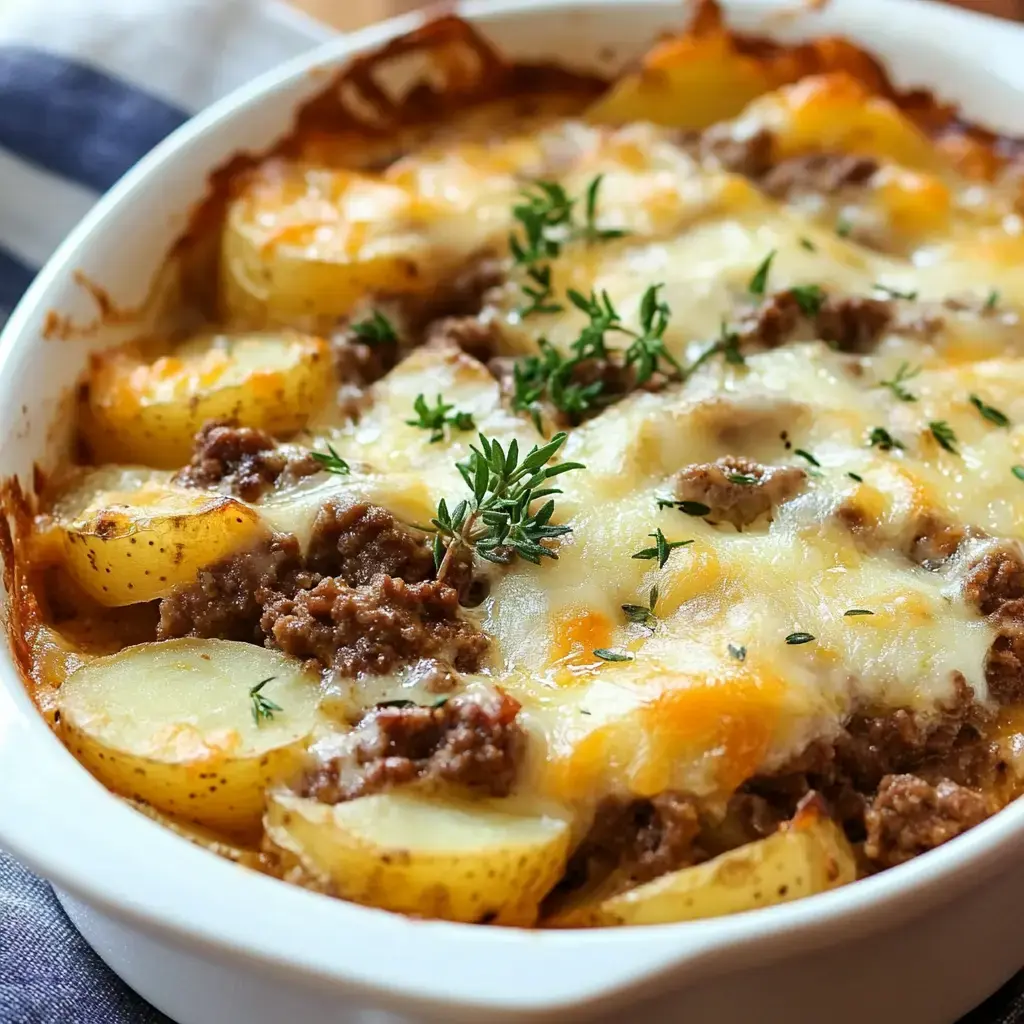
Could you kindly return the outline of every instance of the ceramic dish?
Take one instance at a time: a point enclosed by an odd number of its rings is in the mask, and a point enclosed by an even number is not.
[[[98,951],[132,985],[182,1024],[207,1021],[442,1019],[446,1020],[591,1018],[620,1013],[625,1020],[821,1020],[942,1021],[956,1018],[1024,962],[1024,942],[1013,926],[1024,905],[1024,884],[1012,872],[1024,840],[1024,810],[1016,804],[944,849],[844,889],[769,910],[696,923],[589,933],[531,933],[410,920],[295,890],[211,857],[131,811],[84,773],[40,720],[7,658],[0,691],[0,770],[8,781],[0,813],[0,841],[56,884],[71,916]],[[297,104],[321,88],[322,73],[414,26],[410,17],[340,41],[254,84],[197,119],[144,160],[93,212],[51,261],[7,326],[0,349],[0,407],[8,411],[7,433],[0,447],[0,473],[28,475],[56,438],[50,432],[91,342],[55,339],[54,323],[85,323],[95,311],[79,276],[101,283],[121,307],[141,302],[172,241],[179,236],[211,170],[238,150],[259,149],[286,130]],[[926,84],[963,103],[967,114],[997,129],[1021,131],[1018,108],[1024,77],[1011,57],[1024,41],[1021,29],[908,0],[865,3],[848,0],[820,14],[786,12],[769,3],[727,4],[734,25],[791,38],[839,31],[889,61],[899,84]],[[681,20],[675,3],[523,2],[460,7],[511,57],[568,59],[575,66],[609,68],[635,56],[660,29]],[[109,345],[115,332],[106,329],[94,344]]]

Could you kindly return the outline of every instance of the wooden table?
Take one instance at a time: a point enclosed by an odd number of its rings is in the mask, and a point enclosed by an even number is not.
[[[425,5],[423,0],[291,0],[295,5],[316,17],[340,29],[350,29]],[[1024,20],[1024,0],[946,0],[946,2],[956,2],[969,9]]]

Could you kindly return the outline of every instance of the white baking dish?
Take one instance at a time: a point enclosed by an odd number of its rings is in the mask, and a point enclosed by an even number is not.
[[[946,846],[890,872],[813,899],[724,919],[642,929],[539,933],[416,921],[318,896],[220,861],[130,810],[83,771],[42,723],[5,652],[0,658],[0,842],[58,886],[71,917],[108,963],[139,991],[182,1024],[315,1024],[433,1019],[467,1021],[592,1019],[606,1016],[638,1021],[930,1024],[956,1019],[1024,964],[1024,802]],[[415,15],[338,40],[243,89],[186,126],[140,164],[96,207],[46,267],[8,324],[0,343],[0,475],[27,474],[46,448],[60,399],[82,367],[91,342],[42,340],[44,316],[52,309],[87,321],[95,311],[73,274],[80,269],[125,305],[141,299],[212,167],[239,149],[262,147],[286,128],[297,103],[322,85],[313,73],[415,26]],[[1024,131],[1024,29],[937,5],[909,0],[835,0],[824,13],[781,17],[778,2],[727,3],[736,24],[791,37],[842,31],[887,59],[901,83],[923,83],[963,103],[968,114],[1000,129]],[[481,0],[461,8],[512,56],[553,57],[579,65],[630,58],[664,27],[682,22],[683,12],[675,0]]]

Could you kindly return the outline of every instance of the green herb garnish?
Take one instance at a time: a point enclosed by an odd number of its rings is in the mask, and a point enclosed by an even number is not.
[[[597,175],[590,183],[585,192],[585,213],[586,221],[584,226],[576,231],[578,236],[588,243],[601,240],[609,240],[623,237],[627,232],[621,229],[599,229],[596,224],[597,200],[598,192],[603,179],[603,175]]]
[[[671,551],[676,548],[683,547],[693,543],[693,539],[678,541],[668,541],[659,527],[655,532],[647,535],[655,539],[655,546],[642,549],[633,555],[632,559],[658,559],[659,568],[664,567]]]
[[[417,418],[404,421],[408,425],[431,431],[430,443],[434,443],[444,439],[444,427],[448,425],[463,431],[474,429],[475,425],[473,417],[469,412],[454,411],[454,404],[444,402],[441,395],[437,395],[435,407],[429,407],[424,396],[421,392],[414,401],[414,408]]]
[[[1024,466],[1020,465],[1014,465],[1011,469],[1012,474],[1019,480],[1024,481]]]
[[[249,689],[249,695],[251,702],[251,710],[254,722],[257,727],[265,720],[273,719],[275,712],[283,712],[282,708],[261,693],[264,686],[275,680],[277,676],[272,676],[264,679]]]
[[[752,295],[759,296],[763,296],[766,291],[767,282],[772,262],[777,254],[777,250],[773,249],[768,253],[751,278],[748,284],[748,290]]]
[[[804,632],[795,632],[788,635],[785,639],[785,643],[789,645],[802,645],[816,640],[812,634]]]
[[[877,282],[873,286],[873,288],[886,294],[892,299],[912,301],[916,300],[918,296],[918,291],[902,291],[893,287]]]
[[[543,557],[557,559],[557,554],[540,542],[571,533],[570,526],[549,524],[555,504],[551,496],[562,493],[559,489],[542,486],[555,477],[583,467],[581,463],[569,462],[549,466],[550,461],[566,441],[567,435],[562,431],[544,446],[534,446],[520,463],[518,441],[513,438],[506,451],[497,440],[479,435],[480,447],[472,446],[469,459],[456,465],[473,495],[450,510],[443,498],[439,503],[436,516],[431,522],[436,531],[433,546],[437,578],[443,579],[456,549],[461,546],[472,548],[482,559],[506,565],[517,556],[538,565]],[[532,511],[532,503],[542,498],[549,498],[536,512]]]
[[[311,457],[318,462],[323,471],[339,475],[348,475],[350,471],[349,464],[342,458],[331,444],[327,442],[328,453],[310,451]]]
[[[947,451],[955,455],[960,455],[956,447],[957,439],[955,432],[946,421],[932,421],[928,424],[932,435],[940,446]]]
[[[899,401],[910,402],[917,402],[917,397],[907,390],[904,385],[908,381],[918,376],[922,371],[922,365],[911,368],[909,362],[903,362],[892,379],[880,381],[878,386],[889,388]]]
[[[655,585],[651,590],[647,606],[630,604],[622,605],[621,607],[629,622],[654,630],[657,625],[657,617],[654,610],[658,599],[658,589]]]
[[[856,473],[851,471],[846,474],[849,478],[859,483],[863,481],[863,477]]]
[[[845,617],[863,616],[868,615],[873,615],[875,612],[865,609],[850,609],[843,613]]]
[[[375,309],[367,319],[350,325],[350,331],[360,340],[370,345],[398,342],[398,336],[393,324],[379,311]]]
[[[877,447],[881,450],[886,451],[897,449],[904,450],[906,445],[895,439],[884,427],[876,427],[871,430],[869,437],[869,445],[872,447]]]
[[[846,216],[840,216],[837,221],[835,230],[838,235],[843,238],[849,237],[853,229],[853,224]]]
[[[746,486],[756,485],[759,481],[757,477],[752,475],[732,473],[727,475],[727,480],[731,483]]]
[[[624,662],[634,660],[634,655],[627,653],[622,653],[607,649],[595,649],[592,653],[602,660],[610,662]]]
[[[983,311],[990,311],[994,310],[998,303],[1000,298],[1000,293],[997,289],[993,288],[989,292],[983,305]]]
[[[744,661],[746,656],[747,650],[745,646],[729,643],[727,648],[730,655],[738,661]]]
[[[711,512],[711,508],[705,504],[695,501],[658,498],[656,500],[658,509],[674,508],[688,515],[699,517],[706,516]]]
[[[808,251],[813,252],[818,251],[816,246],[808,237],[801,237],[799,240],[801,247]]]
[[[814,455],[807,451],[802,449],[795,449],[793,454],[804,459],[813,466],[820,468],[821,464]]]
[[[826,298],[824,290],[818,284],[809,284],[793,286],[790,291],[802,312],[809,317],[817,316]]]
[[[975,394],[970,394],[969,400],[984,418],[998,427],[1010,427],[1010,419],[1001,411],[992,406],[986,404],[980,397]]]

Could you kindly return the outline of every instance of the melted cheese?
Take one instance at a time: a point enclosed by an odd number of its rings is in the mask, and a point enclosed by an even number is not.
[[[825,76],[760,97],[727,127],[737,140],[771,129],[777,160],[819,149],[872,155],[882,168],[864,188],[835,197],[808,194],[777,202],[746,180],[702,161],[664,129],[641,123],[615,128],[570,119],[524,135],[428,147],[404,157],[379,176],[305,166],[263,168],[236,202],[229,222],[224,270],[228,312],[235,318],[341,316],[370,291],[405,296],[431,292],[475,253],[504,252],[523,180],[556,177],[575,198],[601,174],[598,224],[624,235],[589,245],[569,239],[552,265],[553,291],[607,292],[625,324],[635,325],[644,293],[654,283],[672,311],[665,346],[683,365],[696,359],[751,300],[750,278],[772,252],[768,292],[815,284],[834,296],[881,296],[877,285],[916,297],[897,301],[903,312],[941,316],[942,325],[924,336],[896,323],[871,355],[852,359],[815,340],[749,354],[742,366],[711,358],[686,380],[656,394],[638,391],[573,430],[561,456],[587,466],[562,478],[555,519],[572,527],[553,561],[495,572],[490,596],[476,614],[495,642],[492,666],[468,686],[500,685],[518,700],[533,742],[526,785],[560,801],[592,803],[610,791],[652,795],[669,787],[720,800],[751,775],[779,767],[814,741],[834,736],[854,710],[910,708],[927,716],[952,697],[958,675],[986,702],[985,659],[995,628],[964,601],[955,560],[936,572],[914,565],[903,551],[927,517],[1000,537],[1024,535],[1024,486],[1010,468],[1024,461],[1024,338],[1016,316],[1024,301],[1022,224],[999,188],[959,178],[925,137],[891,105],[843,76]],[[354,423],[326,410],[302,443],[335,445],[353,467],[350,476],[315,477],[253,505],[269,526],[307,540],[317,511],[327,498],[378,502],[409,523],[427,524],[442,497],[452,505],[468,495],[456,465],[479,432],[526,449],[542,439],[529,417],[511,412],[486,368],[462,353],[427,347],[411,354],[371,389],[367,411]],[[728,455],[809,472],[799,495],[744,532],[656,504],[679,469]],[[566,353],[587,320],[577,308],[523,318],[521,280],[516,269],[482,313],[504,355],[535,354],[542,338]],[[448,429],[438,441],[408,422],[416,396],[443,398],[474,418],[474,430]],[[342,705],[421,694],[422,682],[414,669],[355,690],[349,680],[331,682]],[[663,566],[633,557],[656,530],[679,542]],[[884,386],[905,362],[921,366],[905,402]],[[648,603],[656,586],[656,628],[628,623],[621,606]],[[880,243],[871,249],[835,232],[840,217],[863,228]],[[974,313],[940,304],[965,295],[978,306],[995,290],[995,308]],[[971,395],[1002,410],[1011,422],[1000,427],[980,415]],[[932,425],[941,420],[955,432],[955,455],[938,445]],[[869,442],[880,426],[903,446],[887,451]],[[848,528],[843,511],[864,523],[866,539]],[[605,647],[629,658],[606,662],[593,653]],[[628,345],[625,334],[609,334],[610,348]]]

